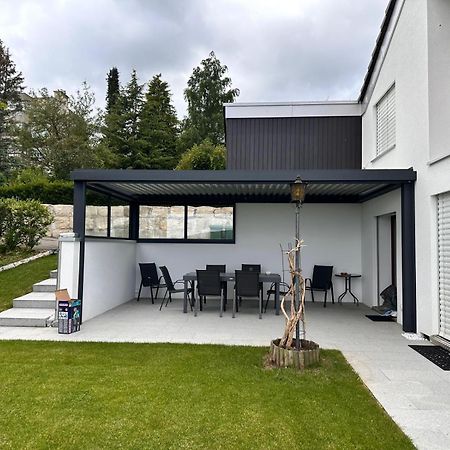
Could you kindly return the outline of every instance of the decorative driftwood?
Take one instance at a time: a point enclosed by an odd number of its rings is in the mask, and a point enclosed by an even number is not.
[[[296,267],[296,254],[301,251],[303,240],[298,240],[296,246],[287,252],[290,275],[291,280],[288,291],[285,296],[283,296],[280,307],[282,312],[286,319],[285,330],[280,342],[280,347],[291,349],[294,338],[294,334],[299,321],[304,339],[305,335],[305,324],[304,315],[305,293],[305,281],[302,275],[300,267]],[[296,311],[296,294],[295,287],[297,278],[298,279],[300,296],[298,309]],[[285,307],[286,298],[290,298],[290,315],[287,314]]]
[[[305,281],[302,275],[301,268],[296,266],[297,254],[300,253],[303,242],[302,240],[297,240],[296,246],[287,252],[290,275],[290,281],[289,288],[285,296],[283,296],[280,306],[282,312],[286,320],[284,332],[282,338],[272,341],[270,349],[270,359],[271,363],[279,367],[293,367],[299,369],[303,369],[308,366],[319,362],[320,352],[319,345],[311,341],[305,340]],[[297,323],[300,327],[300,335],[299,350],[296,349],[296,343],[294,335],[296,331]],[[289,314],[286,310],[286,300],[290,300]],[[298,283],[298,290],[296,291],[296,283]],[[299,297],[297,302],[297,291]]]

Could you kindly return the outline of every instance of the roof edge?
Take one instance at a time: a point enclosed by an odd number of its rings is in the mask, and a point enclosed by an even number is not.
[[[162,170],[124,170],[86,169],[76,170],[71,173],[71,179],[80,182],[149,182],[162,183],[166,182],[175,183],[195,182],[204,183],[226,182],[231,183],[260,182],[264,183],[279,182],[292,182],[298,177],[305,181],[314,183],[323,182],[375,182],[382,181],[402,183],[416,181],[416,172],[412,168],[408,169],[368,169],[336,170],[268,170],[259,171],[249,170],[188,170],[184,171]]]
[[[386,7],[385,14],[383,21],[380,28],[380,31],[376,39],[375,46],[370,59],[367,71],[365,75],[358,99],[358,103],[363,103],[364,99],[369,87],[372,76],[375,70],[375,67],[379,57],[387,34],[391,23],[398,0],[390,0],[388,6]]]

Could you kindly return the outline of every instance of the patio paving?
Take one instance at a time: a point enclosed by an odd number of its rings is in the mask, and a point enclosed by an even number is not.
[[[358,307],[352,304],[330,305],[324,310],[321,303],[307,303],[307,338],[318,342],[322,348],[332,348],[341,350],[347,359],[383,407],[412,439],[417,447],[423,449],[450,449],[450,372],[445,372],[408,347],[408,345],[422,343],[409,341],[402,336],[401,328],[397,323],[369,321],[365,316],[371,310],[363,305]],[[80,332],[70,335],[58,335],[56,328],[32,328],[0,327],[0,339],[58,340],[62,341],[153,342],[202,343],[267,346],[272,338],[278,337],[283,328],[283,316],[275,316],[273,309],[269,309],[262,320],[258,319],[256,308],[246,303],[236,319],[232,319],[230,310],[220,319],[218,312],[218,302],[210,300],[203,311],[195,318],[192,313],[181,314],[181,301],[177,300],[159,312],[159,304],[152,305],[147,298],[138,303],[133,300],[84,323]]]

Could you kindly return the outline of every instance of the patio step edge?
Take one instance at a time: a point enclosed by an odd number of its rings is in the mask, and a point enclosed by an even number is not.
[[[33,292],[55,292],[56,290],[56,279],[54,278],[48,278],[48,279],[41,281],[37,283],[33,284]]]
[[[54,314],[54,309],[19,308],[12,308],[0,313],[0,326],[11,327],[47,327],[53,318]]]

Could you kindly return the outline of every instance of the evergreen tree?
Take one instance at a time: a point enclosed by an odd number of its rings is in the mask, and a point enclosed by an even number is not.
[[[203,140],[208,139],[213,145],[223,144],[225,139],[224,132],[223,107],[223,103],[231,103],[239,94],[239,90],[235,88],[231,88],[232,83],[231,78],[227,76],[228,69],[226,65],[222,65],[220,61],[212,51],[207,59],[202,60],[200,66],[196,67],[188,81],[188,85],[184,92],[184,97],[188,104],[187,110],[188,115],[184,122],[183,132],[180,138],[179,145],[184,151],[190,148],[195,144],[200,144]]]
[[[120,90],[119,73],[117,68],[113,66],[110,70],[107,75],[107,85],[106,106],[106,110],[107,114],[110,114],[116,106],[120,95]]]
[[[135,168],[139,163],[140,159],[139,125],[140,115],[143,103],[143,86],[138,83],[137,75],[135,70],[132,70],[131,79],[124,88],[119,87],[119,92],[115,91],[115,81],[108,85],[108,90],[112,95],[106,98],[112,100],[109,107],[107,106],[104,118],[103,135],[103,145],[113,156],[112,165],[117,168]],[[114,80],[116,76],[110,77],[112,68],[108,75],[107,81]]]
[[[139,129],[140,116],[143,104],[143,85],[139,84],[136,72],[133,68],[130,81],[122,91],[118,108],[118,119],[119,133],[121,144],[118,149],[120,165],[121,168],[136,168],[140,166],[141,162],[140,152]]]
[[[140,142],[140,150],[138,158],[135,162],[135,167],[153,169],[173,169],[177,163],[177,154],[176,147],[178,122],[175,109],[171,102],[171,96],[168,83],[161,79],[161,74],[154,76],[148,84],[145,100],[140,116],[139,128]]]
[[[17,70],[8,48],[6,48],[0,39],[0,175],[7,172],[10,168],[10,159],[9,155],[11,150],[12,140],[10,135],[15,116],[18,114],[22,107],[20,94],[23,90],[23,77],[21,72]]]

